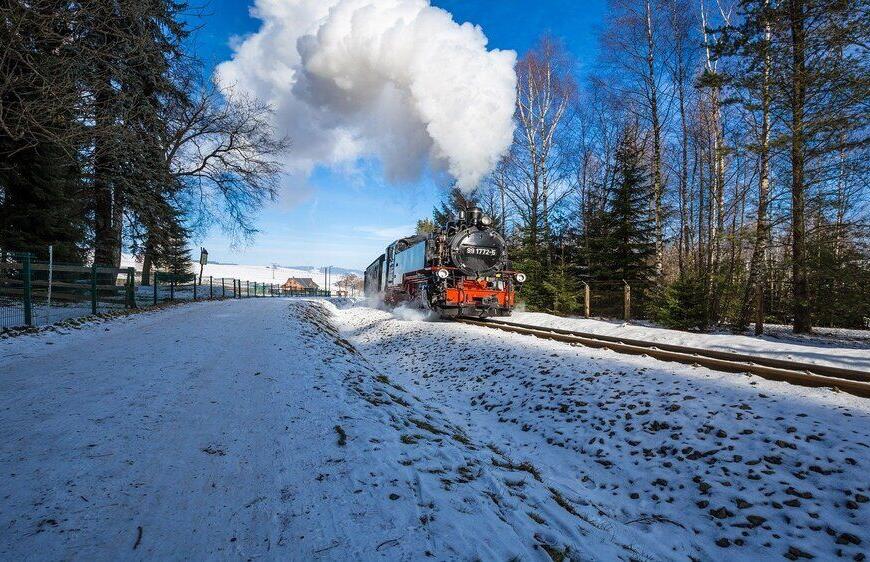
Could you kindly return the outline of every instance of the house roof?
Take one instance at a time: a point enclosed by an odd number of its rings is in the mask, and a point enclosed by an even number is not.
[[[302,278],[290,277],[285,284],[286,285],[292,282],[294,282],[302,287],[306,289],[319,289],[319,285],[311,278]]]

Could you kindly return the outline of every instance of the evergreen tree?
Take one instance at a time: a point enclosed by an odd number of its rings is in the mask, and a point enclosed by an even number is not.
[[[606,281],[625,281],[629,283],[642,285],[648,282],[654,275],[655,242],[654,219],[650,203],[652,199],[652,189],[636,127],[631,125],[622,134],[615,156],[616,167],[614,180],[609,190],[608,208],[591,228],[598,234],[592,242],[594,258],[589,261],[595,280]]]
[[[54,259],[59,262],[83,263],[85,252],[83,245],[85,229],[84,212],[80,196],[81,191],[80,174],[77,164],[62,150],[47,139],[32,146],[22,147],[6,159],[0,170],[0,248],[7,250],[30,252],[38,259],[48,259],[48,246],[52,244]],[[8,139],[0,139],[0,145],[13,143]]]
[[[428,219],[421,219],[417,221],[416,229],[415,230],[417,235],[429,234],[433,233],[437,228],[435,224],[432,220]]]
[[[185,277],[191,275],[191,251],[188,246],[188,240],[185,232],[180,226],[174,228],[163,249],[163,260],[165,270],[172,274]]]
[[[151,233],[154,246],[154,262],[157,268],[164,272],[175,275],[184,276],[192,275],[191,268],[191,251],[189,247],[189,233],[185,227],[179,214],[175,214],[171,219],[161,224],[159,228],[155,228]]]

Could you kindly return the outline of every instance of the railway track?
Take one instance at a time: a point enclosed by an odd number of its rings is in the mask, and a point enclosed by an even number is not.
[[[767,379],[782,381],[804,386],[817,387],[832,387],[862,397],[870,397],[870,372],[764,357],[754,356],[732,352],[690,347],[553,328],[467,318],[456,318],[457,322],[573,344],[578,344],[588,347],[609,349],[617,352],[636,355],[645,355],[661,360],[701,366],[721,371],[751,373]]]

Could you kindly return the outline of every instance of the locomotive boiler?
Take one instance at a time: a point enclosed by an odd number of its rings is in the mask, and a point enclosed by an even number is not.
[[[386,304],[394,306],[404,304],[431,310],[445,317],[465,316],[480,317],[509,315],[515,303],[515,291],[526,279],[524,274],[510,270],[505,241],[492,224],[492,219],[475,207],[460,212],[455,219],[435,232],[407,237],[394,242],[365,270],[364,291],[367,296],[381,298]]]

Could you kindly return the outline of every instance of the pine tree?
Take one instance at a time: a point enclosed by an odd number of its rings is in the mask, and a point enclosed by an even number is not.
[[[441,202],[439,206],[433,209],[433,218],[434,224],[438,227],[442,227],[446,226],[448,222],[454,220],[460,211],[464,211],[471,207],[477,206],[477,201],[473,194],[466,194],[454,185],[446,196]]]
[[[631,125],[623,133],[616,151],[616,168],[614,182],[610,187],[609,206],[602,218],[602,238],[596,245],[596,273],[599,280],[624,281],[630,284],[645,285],[654,276],[655,242],[655,222],[650,203],[653,195],[648,172],[636,127]]]
[[[155,235],[159,237],[156,242],[155,262],[162,271],[178,276],[184,280],[191,275],[191,251],[189,247],[189,233],[185,228],[179,216],[175,216],[170,222],[162,227],[159,231],[155,231]]]
[[[85,255],[83,241],[85,229],[84,212],[80,197],[81,187],[78,167],[64,151],[49,141],[41,141],[34,146],[22,147],[11,156],[7,157],[0,169],[0,191],[3,195],[0,207],[0,248],[9,251],[30,252],[39,259],[48,259],[48,246],[52,244],[54,259],[59,262],[83,263]],[[13,143],[8,139],[0,139],[0,145]]]
[[[434,233],[437,228],[435,224],[432,220],[428,219],[419,219],[417,223],[415,230],[416,234],[421,235]]]

